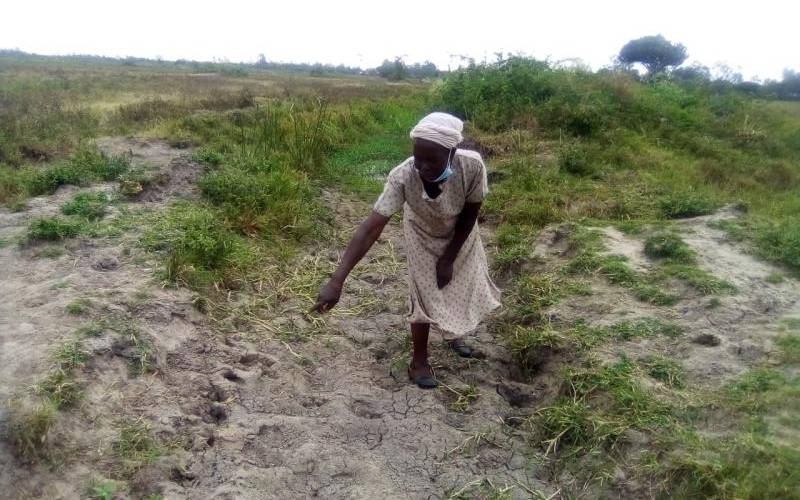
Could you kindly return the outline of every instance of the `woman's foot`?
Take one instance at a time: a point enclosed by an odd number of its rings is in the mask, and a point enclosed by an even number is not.
[[[447,343],[451,349],[452,349],[460,356],[465,358],[469,358],[473,357],[473,352],[472,348],[467,345],[462,338],[455,338],[457,339],[448,340]]]
[[[409,379],[419,387],[425,389],[431,389],[438,386],[438,382],[435,378],[432,368],[427,362],[421,363],[415,363],[413,360],[408,370]]]

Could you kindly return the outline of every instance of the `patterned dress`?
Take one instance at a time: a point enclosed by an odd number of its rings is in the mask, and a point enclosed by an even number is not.
[[[459,337],[475,329],[479,322],[500,305],[500,292],[490,278],[483,246],[476,223],[454,261],[452,281],[442,289],[438,288],[436,278],[436,263],[452,239],[458,217],[466,202],[481,202],[488,192],[487,174],[485,165],[477,152],[458,149],[452,161],[453,174],[439,186],[443,191],[433,200],[428,196],[411,157],[393,169],[389,174],[382,193],[374,205],[374,211],[388,217],[402,209],[404,213],[403,223],[406,242],[409,276],[409,321],[413,323],[429,323],[438,328],[446,339]]]

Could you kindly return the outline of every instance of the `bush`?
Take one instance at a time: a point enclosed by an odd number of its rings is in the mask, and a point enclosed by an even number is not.
[[[62,162],[48,168],[35,171],[26,181],[26,190],[28,194],[34,196],[53,193],[62,185],[85,185],[93,181],[110,181],[118,178],[127,171],[130,165],[129,159],[124,156],[107,156],[95,147],[83,147],[74,153],[66,162]]]
[[[592,158],[585,148],[579,145],[572,145],[563,147],[559,155],[559,165],[562,170],[571,174],[581,177],[594,175],[596,171]]]
[[[77,222],[56,217],[51,218],[42,218],[32,221],[29,225],[27,233],[27,238],[29,242],[44,241],[55,241],[77,236],[80,232],[82,226]]]
[[[687,192],[685,193],[676,193],[663,198],[660,203],[661,212],[664,217],[672,219],[698,216],[713,213],[715,206],[711,201],[697,193]]]
[[[658,259],[670,259],[675,261],[689,263],[694,260],[694,255],[692,251],[680,237],[674,234],[668,233],[662,233],[649,236],[645,241],[644,251],[647,256]]]
[[[234,226],[244,233],[252,235],[260,232],[265,235],[282,232],[299,237],[310,233],[315,224],[316,205],[312,188],[306,176],[300,173],[278,165],[258,165],[252,167],[264,169],[254,171],[232,166],[213,171],[205,175],[199,180],[198,185],[204,196],[213,203],[221,207]]]
[[[762,254],[768,258],[787,266],[796,272],[800,272],[800,225],[789,220],[775,224],[767,225],[760,229],[756,242]]]
[[[181,283],[200,288],[208,286],[225,278],[226,273],[233,264],[234,256],[240,246],[238,238],[230,229],[221,213],[211,207],[185,204],[177,204],[169,209],[142,238],[143,245],[151,250],[165,252],[165,276],[168,281]]]
[[[100,219],[105,216],[107,207],[109,201],[107,195],[101,192],[78,193],[71,201],[64,203],[61,207],[61,212],[66,215],[74,215],[85,218],[89,220],[95,220]]]

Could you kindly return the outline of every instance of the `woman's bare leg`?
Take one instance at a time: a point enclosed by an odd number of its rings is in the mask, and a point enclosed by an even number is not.
[[[409,373],[412,378],[423,377],[432,377],[433,375],[428,359],[428,340],[430,327],[430,323],[411,323],[411,331],[413,347],[412,358]]]

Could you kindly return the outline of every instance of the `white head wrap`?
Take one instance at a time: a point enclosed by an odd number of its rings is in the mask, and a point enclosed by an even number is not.
[[[463,129],[463,122],[455,116],[441,112],[435,112],[429,114],[421,119],[411,131],[409,136],[413,139],[419,138],[428,140],[441,145],[449,149],[455,148],[463,139],[462,133]]]

